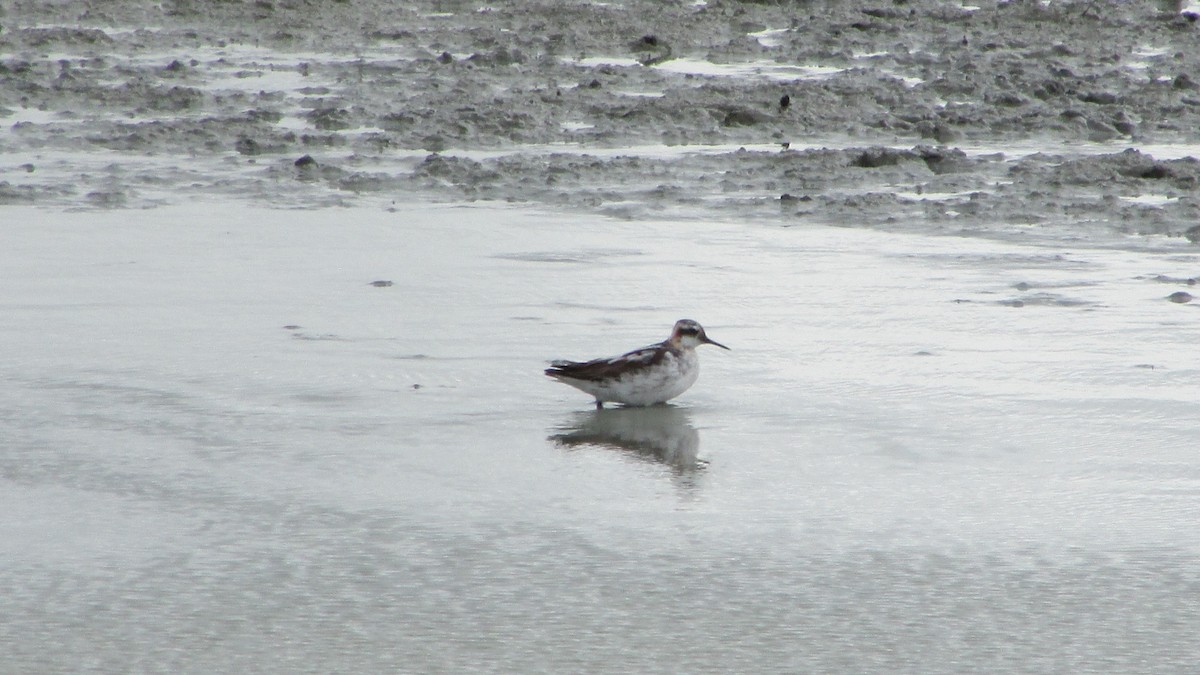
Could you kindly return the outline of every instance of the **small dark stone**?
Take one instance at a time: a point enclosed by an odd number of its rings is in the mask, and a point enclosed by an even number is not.
[[[294,166],[301,168],[315,168],[318,163],[311,156],[307,154],[294,161]]]
[[[449,64],[454,61],[454,57],[447,51],[443,51],[441,55],[437,59],[438,62],[444,64]]]
[[[1057,80],[1048,79],[1042,82],[1034,91],[1035,96],[1041,99],[1045,99],[1064,95],[1070,92],[1068,88],[1064,83]]]
[[[885,19],[892,19],[903,18],[904,15],[899,11],[886,8],[869,8],[861,10],[861,13],[874,18]]]
[[[278,123],[283,117],[282,113],[273,110],[255,109],[251,109],[244,113],[245,117],[249,120],[257,122],[266,122],[272,124]]]
[[[1138,177],[1146,179],[1161,179],[1173,176],[1170,170],[1166,165],[1156,164],[1146,168],[1139,173]]]
[[[672,52],[671,46],[666,42],[651,34],[645,35],[629,44],[630,50],[640,53],[639,62],[646,66],[652,66],[670,59]]]
[[[369,283],[374,287],[389,287],[393,286],[393,282],[389,280],[377,280]]]
[[[588,88],[593,89],[598,89],[602,87],[602,83],[597,79],[593,79],[587,84]]]
[[[852,161],[852,165],[863,168],[876,168],[886,166],[895,166],[907,161],[914,161],[921,158],[913,152],[881,147],[873,147],[865,150]]]
[[[178,60],[172,60],[164,69],[170,72],[180,72],[186,69],[185,64]]]
[[[937,174],[950,173],[954,171],[967,160],[966,153],[959,149],[951,148],[938,148],[923,145],[916,146],[913,150],[927,165],[930,170]]]
[[[235,149],[239,154],[251,156],[261,154],[262,150],[260,144],[253,139],[242,137],[235,144]]]
[[[330,107],[314,109],[305,115],[311,123],[318,129],[325,131],[334,131],[348,129],[351,125],[350,114],[348,110]]]
[[[935,140],[940,144],[947,145],[962,140],[963,136],[962,132],[942,122],[934,122],[926,120],[916,124],[916,129],[923,138],[931,138]]]
[[[485,57],[485,63],[489,63],[500,66],[525,63],[527,57],[518,49],[508,49],[500,48]]]
[[[127,198],[124,192],[119,190],[112,191],[95,191],[87,193],[85,196],[89,203],[97,207],[112,208],[123,207],[127,202]]]
[[[297,330],[301,328],[301,326],[297,325],[286,325],[282,327],[286,330]]]
[[[1027,101],[1024,97],[1017,93],[1013,92],[1007,92],[991,98],[985,96],[985,100],[989,100],[998,106],[1009,107],[1019,107],[1025,105]]]
[[[747,109],[735,109],[727,111],[722,123],[725,126],[751,126],[768,121],[768,117],[762,113],[758,111]]]
[[[437,134],[432,134],[421,139],[423,145],[422,147],[432,153],[436,153],[446,149],[448,146],[446,139]]]
[[[1089,92],[1084,94],[1079,97],[1082,102],[1092,103],[1102,105],[1110,105],[1118,103],[1120,99],[1117,95],[1111,92],[1100,91],[1102,92]]]
[[[1200,243],[1200,224],[1187,229],[1184,233],[1184,237],[1193,243]]]
[[[1195,297],[1185,291],[1178,291],[1167,296],[1167,299],[1172,302],[1181,304],[1190,302]]]
[[[785,94],[780,98],[779,103],[781,110],[786,110],[790,105],[790,100],[791,100],[789,95]]]

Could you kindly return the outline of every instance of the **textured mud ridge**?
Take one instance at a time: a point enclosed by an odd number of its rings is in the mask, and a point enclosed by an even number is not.
[[[1100,240],[1130,233],[1196,240],[1200,96],[1200,24],[1174,2],[885,2],[872,4],[797,2],[622,3],[142,2],[123,2],[10,2],[0,18],[0,201],[92,208],[145,207],[186,198],[234,198],[307,207],[416,198],[510,200],[639,217],[743,214],[765,222],[833,224],[933,231],[1040,234]]]

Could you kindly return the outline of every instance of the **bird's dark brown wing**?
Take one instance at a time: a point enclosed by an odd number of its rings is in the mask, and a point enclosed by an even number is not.
[[[650,366],[661,362],[669,350],[661,343],[629,352],[616,357],[597,359],[585,362],[557,361],[544,371],[547,376],[589,381],[598,381],[618,377],[622,374],[638,368]]]

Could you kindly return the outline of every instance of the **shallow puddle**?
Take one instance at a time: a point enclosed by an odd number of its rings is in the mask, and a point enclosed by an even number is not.
[[[1183,664],[1196,648],[1195,565],[1200,501],[1196,307],[1166,300],[1200,269],[1195,253],[1094,250],[817,227],[769,228],[746,222],[625,221],[498,206],[277,211],[212,205],[79,214],[12,207],[1,258],[0,399],[6,520],[0,527],[8,634],[36,633],[60,645],[60,657],[112,664],[135,648],[151,665],[188,652],[190,665],[279,656],[274,633],[245,633],[235,644],[205,648],[231,624],[309,636],[288,655],[304,665],[367,671],[403,663],[405,669],[621,670],[836,669],[848,663],[1026,671],[1056,664]],[[594,411],[587,397],[540,374],[549,359],[605,356],[662,339],[675,318],[699,319],[730,351],[704,350],[701,381],[669,407]],[[14,641],[6,658],[29,667],[58,663],[36,642]],[[990,626],[969,640],[947,639],[949,626]],[[1159,625],[1153,634],[1125,634],[1130,623]],[[1070,301],[1027,301],[1043,293]]]

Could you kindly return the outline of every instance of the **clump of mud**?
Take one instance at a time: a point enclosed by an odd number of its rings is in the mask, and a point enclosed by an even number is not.
[[[1190,151],[1200,132],[1200,24],[1172,3],[1088,1],[959,3],[903,0],[866,5],[854,3],[708,1],[692,3],[430,2],[264,0],[256,2],[44,2],[17,0],[0,13],[0,202],[96,208],[142,207],[184,198],[216,195],[309,206],[408,199],[496,199],[609,212],[621,216],[747,217],[786,224],[813,222],[934,231],[1015,231],[1102,238],[1120,233],[1183,236],[1198,223],[1197,171]]]

